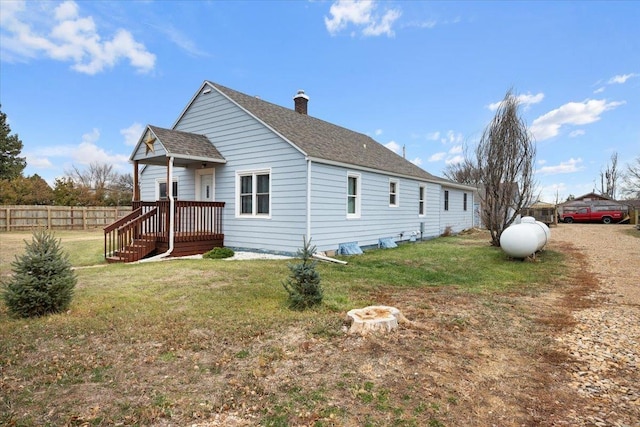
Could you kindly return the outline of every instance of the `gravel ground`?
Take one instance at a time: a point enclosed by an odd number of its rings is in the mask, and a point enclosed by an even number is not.
[[[589,297],[594,300],[594,306],[574,313],[576,327],[567,334],[557,338],[558,343],[572,356],[572,361],[567,368],[571,371],[572,380],[570,384],[579,394],[593,402],[587,414],[575,414],[574,421],[580,426],[640,426],[640,238],[626,234],[625,230],[635,230],[633,226],[625,225],[579,224],[562,224],[552,229],[550,248],[555,243],[569,243],[587,257],[590,272],[599,280],[599,289]]]

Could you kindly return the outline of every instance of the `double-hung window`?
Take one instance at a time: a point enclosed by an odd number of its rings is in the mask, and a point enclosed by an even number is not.
[[[166,180],[157,180],[157,186],[156,190],[157,200],[167,200],[168,198],[167,189],[167,185]],[[178,199],[178,182],[174,180],[172,183],[172,194],[174,199]]]
[[[261,170],[259,171],[246,171],[237,173],[236,187],[237,189],[236,211],[238,216],[259,217],[270,217],[271,207],[271,182],[270,178],[271,170]]]
[[[361,178],[360,174],[354,173],[348,173],[347,178],[347,218],[360,218],[361,196],[360,197],[361,189]]]
[[[391,207],[395,207],[399,206],[399,184],[398,180],[393,179],[389,179],[389,206]]]
[[[419,188],[419,216],[424,216],[426,213],[426,202],[425,198],[426,192],[426,186],[424,185],[420,185]]]

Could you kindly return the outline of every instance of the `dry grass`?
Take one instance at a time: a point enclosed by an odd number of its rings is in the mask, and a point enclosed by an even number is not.
[[[78,270],[79,284],[72,309],[66,314],[31,320],[11,319],[0,305],[0,425],[150,425],[389,426],[552,425],[585,403],[564,385],[564,374],[557,369],[565,356],[554,350],[553,336],[572,324],[570,312],[591,302],[583,298],[596,283],[587,277],[568,278],[563,263],[581,263],[579,258],[564,259],[556,252],[546,252],[533,263],[508,261],[497,249],[488,247],[486,234],[474,233],[462,237],[437,239],[393,252],[377,251],[352,259],[347,267],[324,264],[320,266],[326,298],[323,308],[301,313],[286,310],[286,293],[279,282],[287,276],[286,260],[240,262],[189,260]],[[343,314],[355,304],[393,304],[421,328],[404,327],[391,335],[363,337],[344,335]]]

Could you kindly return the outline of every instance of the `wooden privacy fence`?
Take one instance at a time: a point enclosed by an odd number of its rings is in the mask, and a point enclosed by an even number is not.
[[[132,211],[131,206],[107,207],[73,207],[67,206],[1,205],[0,210],[0,231],[22,231],[37,228],[45,228],[51,230],[85,230],[95,228],[103,228]]]

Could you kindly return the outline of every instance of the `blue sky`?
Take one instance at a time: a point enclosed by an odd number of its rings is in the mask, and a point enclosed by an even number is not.
[[[407,158],[433,174],[440,175],[447,164],[461,160],[465,147],[472,150],[495,113],[495,107],[510,87],[521,97],[521,112],[537,142],[536,178],[543,201],[584,194],[599,186],[599,178],[613,152],[617,152],[620,170],[640,154],[640,2],[619,2],[379,1],[133,1],[29,2],[0,0],[0,102],[12,129],[23,142],[27,162],[26,175],[38,174],[51,183],[74,166],[81,169],[92,162],[111,163],[117,172],[133,172],[127,160],[146,123],[170,128],[203,81],[209,80],[293,109],[293,97],[300,88],[310,97],[308,114],[368,135],[400,154],[404,145]]]

